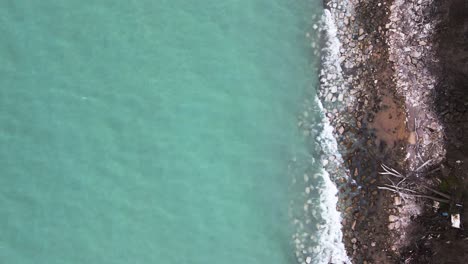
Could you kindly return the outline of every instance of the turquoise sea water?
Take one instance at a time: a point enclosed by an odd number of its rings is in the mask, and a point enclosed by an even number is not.
[[[0,56],[2,60],[0,67],[0,263],[223,263],[295,263],[288,206],[292,196],[288,168],[290,159],[306,149],[296,124],[305,92],[315,82],[310,65],[310,50],[305,34],[311,26],[309,17],[320,8],[319,0],[191,1],[172,0],[142,1],[48,1],[8,1],[0,3]]]

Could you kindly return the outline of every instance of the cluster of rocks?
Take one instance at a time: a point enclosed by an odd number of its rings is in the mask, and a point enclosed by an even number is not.
[[[411,221],[410,217],[420,214],[422,209],[413,196],[403,199],[395,193],[378,190],[378,186],[389,183],[387,179],[378,174],[383,163],[408,174],[421,174],[442,161],[445,155],[443,128],[434,110],[433,96],[437,78],[431,71],[437,62],[434,55],[432,34],[434,26],[427,17],[432,0],[393,1],[350,0],[346,1],[326,0],[326,11],[322,26],[325,45],[323,50],[319,95],[330,123],[335,129],[335,135],[347,170],[348,178],[332,177],[340,190],[340,203],[337,207],[342,211],[344,242],[349,255],[355,263],[396,263],[401,258],[400,249],[412,241],[406,234]]]
[[[428,252],[419,252],[413,247],[417,243],[425,243],[435,235],[430,234],[421,239],[414,232],[430,226],[415,223],[415,217],[433,210],[431,203],[412,196],[403,196],[377,188],[390,183],[389,178],[380,174],[382,164],[392,167],[412,179],[403,183],[401,187],[412,188],[422,192],[417,182],[435,186],[437,177],[433,177],[436,171],[448,174],[441,163],[452,153],[450,149],[453,145],[459,153],[463,145],[468,143],[468,93],[445,86],[452,82],[460,83],[460,76],[468,76],[467,51],[460,60],[459,50],[445,52],[459,65],[456,81],[445,79],[440,61],[440,48],[434,32],[440,27],[440,20],[433,14],[435,2],[431,0],[395,0],[391,1],[367,0],[325,0],[326,10],[321,22],[313,25],[313,34],[320,34],[323,43],[311,42],[315,54],[321,46],[321,62],[319,98],[322,103],[326,117],[333,128],[341,158],[332,157],[322,163],[339,189],[339,201],[337,208],[342,214],[343,240],[348,254],[353,263],[400,263],[403,258],[414,262]],[[457,156],[452,159],[457,164],[466,163],[468,168],[468,156]],[[313,137],[317,135],[317,131],[305,129],[305,133]],[[459,43],[463,48],[463,42],[458,35],[452,33]],[[298,126],[305,128],[310,125],[300,120]],[[433,230],[442,230],[440,225]]]

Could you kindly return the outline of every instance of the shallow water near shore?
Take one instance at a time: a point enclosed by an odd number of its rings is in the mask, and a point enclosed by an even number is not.
[[[298,114],[309,108],[308,119],[321,123],[322,112],[314,97],[317,81],[314,60],[306,33],[312,26],[311,13],[321,13],[321,1],[204,1],[202,7],[198,2],[173,1],[143,1],[120,4],[110,1],[83,5],[80,1],[1,4],[3,42],[0,49],[4,62],[0,67],[1,168],[0,193],[2,204],[0,211],[0,259],[6,263],[293,263],[306,258],[297,256],[298,246],[292,237],[298,233],[295,220],[316,226],[301,202],[309,199],[304,190],[311,183],[319,193],[326,193],[330,186],[321,180],[320,145],[308,141],[297,127]],[[304,173],[311,173],[310,183],[297,183]],[[320,211],[320,203],[309,206]]]

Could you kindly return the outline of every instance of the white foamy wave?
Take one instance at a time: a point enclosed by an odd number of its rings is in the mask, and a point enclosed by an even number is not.
[[[320,263],[350,263],[350,261],[342,241],[343,235],[341,221],[341,214],[337,210],[338,199],[337,195],[338,191],[332,179],[343,178],[347,178],[343,160],[338,150],[338,145],[333,133],[333,128],[324,114],[326,112],[320,100],[316,97],[315,102],[320,109],[323,116],[321,132],[317,138],[317,143],[321,146],[323,153],[321,159],[323,166],[332,171],[333,175],[323,168],[320,174],[322,178],[323,182],[322,190],[320,194],[320,199],[321,217],[325,222],[318,231],[320,242],[317,246],[321,248]],[[322,51],[322,66],[321,73],[322,87],[320,87],[320,91],[324,100],[334,102],[330,98],[330,94],[342,93],[345,88],[345,84],[340,63],[340,50],[341,44],[337,36],[337,28],[333,16],[329,10],[325,10],[322,20],[322,25],[325,32],[325,45]]]
[[[334,130],[324,113],[336,113],[339,105],[345,104],[353,100],[352,96],[343,97],[346,87],[346,83],[343,77],[340,58],[340,42],[337,37],[337,28],[332,14],[329,10],[325,10],[321,23],[321,27],[324,33],[324,46],[321,51],[322,57],[319,97],[314,97],[311,108],[321,118],[312,120],[307,134],[313,138],[315,147],[311,152],[313,165],[315,169],[304,175],[305,189],[303,196],[301,212],[297,212],[294,222],[296,227],[296,233],[293,237],[296,249],[296,256],[299,263],[316,263],[320,264],[337,263],[351,263],[342,240],[343,236],[340,213],[337,209],[338,201],[338,189],[334,182],[338,180],[348,180],[347,171],[340,153],[338,145],[333,133]]]
[[[341,215],[336,208],[338,201],[337,195],[338,191],[337,188],[330,178],[330,174],[323,168],[320,174],[324,182],[320,197],[321,217],[325,222],[319,230],[320,243],[318,246],[322,248],[321,255],[322,263],[350,263],[342,239],[343,236],[341,228]],[[321,133],[316,140],[321,144],[324,155],[322,158],[322,164],[330,157],[334,156],[335,157],[333,161],[335,166],[329,166],[335,168],[336,173],[342,170],[343,174],[338,176],[346,177],[342,167],[343,165],[343,161],[338,149],[337,142],[333,135],[333,129],[329,123],[328,119],[324,117],[323,120],[323,128]],[[321,102],[316,97],[316,102],[322,110],[323,108]]]
[[[321,102],[316,96],[314,102],[318,109],[322,117],[321,124],[317,125],[320,131],[316,138],[316,144],[320,145],[323,154],[319,157],[324,168],[314,175],[319,179],[320,184],[314,188],[316,189],[315,197],[318,201],[318,208],[314,209],[309,213],[310,219],[316,221],[316,228],[313,236],[311,236],[311,243],[306,255],[301,253],[302,263],[350,263],[350,261],[342,241],[343,235],[341,221],[341,214],[337,210],[338,198],[337,196],[338,190],[332,179],[347,178],[343,160],[338,150],[338,145],[333,133],[333,128],[324,114],[326,111]],[[320,88],[321,97],[330,108],[339,103],[335,99],[337,94],[342,93],[345,89],[345,82],[343,78],[340,57],[340,49],[341,45],[337,37],[337,28],[333,16],[329,10],[325,10],[322,20],[322,24],[325,34],[325,44],[322,50],[322,66],[320,74],[322,84]],[[306,194],[309,194],[310,190],[306,189]],[[330,169],[330,174],[325,168]],[[315,194],[311,192],[311,197]],[[308,219],[306,216],[306,225]]]
[[[324,28],[326,36],[326,43],[324,48],[325,52],[322,63],[322,71],[330,71],[334,70],[337,77],[342,77],[341,75],[342,71],[340,63],[340,50],[341,44],[337,36],[337,28],[335,22],[331,13],[329,10],[324,10],[323,20]]]
[[[326,108],[331,108],[331,106],[337,106],[351,103],[354,99],[347,91],[347,84],[343,77],[341,63],[345,59],[340,54],[341,44],[337,36],[337,27],[333,15],[329,10],[325,10],[321,22],[321,27],[324,34],[324,39],[325,41],[324,46],[321,51],[321,61],[320,80],[321,84],[319,92],[319,96],[324,103]]]
[[[343,163],[342,157],[338,151],[338,145],[333,135],[333,130],[328,120],[324,114],[322,104],[316,96],[313,102],[317,114],[321,116],[321,121],[314,124],[314,130],[319,131],[314,136],[314,144],[320,147],[322,154],[316,157],[320,159],[312,163],[320,167],[310,175],[304,174],[305,190],[303,194],[303,207],[295,220],[296,229],[296,233],[293,238],[296,246],[296,256],[299,263],[316,263],[320,264],[337,263],[350,263],[342,240],[343,236],[341,228],[341,215],[336,209],[338,201],[337,192],[337,188],[333,182],[332,177],[347,177]],[[334,172],[332,176],[325,168],[325,167]]]

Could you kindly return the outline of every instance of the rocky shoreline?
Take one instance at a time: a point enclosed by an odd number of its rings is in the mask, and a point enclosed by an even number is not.
[[[390,1],[354,0],[344,1],[330,0],[325,2],[325,14],[322,21],[323,49],[319,96],[338,142],[348,176],[335,173],[333,179],[340,191],[338,208],[343,214],[343,241],[352,263],[462,263],[468,242],[468,234],[463,230],[467,217],[462,213],[466,198],[468,155],[466,149],[468,125],[468,92],[463,90],[468,82],[466,39],[468,24],[466,20],[457,17],[459,25],[450,36],[458,40],[458,46],[452,46],[452,59],[457,60],[458,68],[452,69],[451,61],[442,60],[444,41],[442,28],[446,27],[457,14],[453,8],[468,8],[462,1],[445,1],[441,3],[432,0]],[[462,228],[451,228],[450,215],[462,215]],[[433,258],[453,251],[458,253],[439,259]],[[331,164],[325,163],[326,170],[333,171]],[[457,98],[448,95],[458,94]]]

